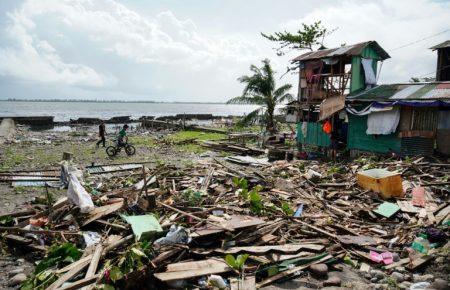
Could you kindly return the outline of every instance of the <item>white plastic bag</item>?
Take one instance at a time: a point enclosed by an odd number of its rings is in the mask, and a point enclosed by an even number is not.
[[[79,207],[82,213],[87,213],[93,210],[95,207],[89,194],[83,187],[75,174],[69,173],[69,185],[67,193],[67,196],[70,201]]]
[[[226,289],[227,287],[227,285],[225,281],[221,276],[217,275],[211,275],[208,279],[208,284],[212,286],[216,287],[220,289]]]
[[[83,233],[83,237],[87,248],[88,247],[89,247],[97,244],[101,242],[101,235],[96,232],[88,231],[84,232]]]
[[[190,243],[192,239],[189,236],[189,231],[182,227],[177,225],[172,225],[169,230],[165,237],[158,239],[153,243],[156,245],[165,245],[182,244],[186,244]]]

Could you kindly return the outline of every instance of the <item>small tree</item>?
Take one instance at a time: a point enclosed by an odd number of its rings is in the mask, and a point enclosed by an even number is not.
[[[323,43],[324,37],[335,31],[335,30],[330,31],[321,24],[321,21],[318,21],[310,25],[302,23],[302,28],[295,33],[294,34],[286,31],[282,32],[276,32],[273,34],[269,34],[261,33],[262,36],[271,41],[279,43],[280,46],[276,49],[278,55],[284,55],[284,50],[308,50],[312,51],[314,46],[319,46],[323,47]]]
[[[291,89],[292,85],[286,84],[278,88],[276,86],[273,70],[268,59],[262,61],[263,65],[261,68],[251,65],[250,69],[254,74],[250,76],[241,76],[238,80],[245,85],[242,95],[231,99],[226,103],[231,104],[248,104],[259,105],[260,107],[252,112],[243,117],[240,121],[241,126],[247,124],[258,119],[264,122],[267,131],[271,133],[277,132],[276,131],[274,116],[276,105],[281,104],[287,101],[292,101],[293,99],[292,95],[288,92]]]

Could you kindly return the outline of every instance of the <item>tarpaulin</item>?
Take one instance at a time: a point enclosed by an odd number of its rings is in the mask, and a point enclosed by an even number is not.
[[[362,116],[370,114],[374,112],[380,112],[392,110],[393,108],[392,106],[388,106],[376,107],[373,103],[368,106],[358,111],[358,110],[349,105],[347,105],[346,111],[354,115]]]
[[[400,118],[400,111],[397,107],[393,109],[388,111],[378,112],[374,112],[368,115],[367,123],[367,127],[366,134],[371,135],[388,135],[395,132],[397,128]]]
[[[373,84],[374,86],[376,83],[376,78],[374,70],[372,64],[374,59],[362,58],[361,62],[363,66],[365,74],[365,81],[366,85],[369,85],[369,89]]]

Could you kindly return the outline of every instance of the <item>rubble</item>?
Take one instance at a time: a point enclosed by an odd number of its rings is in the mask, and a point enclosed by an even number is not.
[[[422,287],[424,282],[442,287],[446,282],[420,271],[444,249],[450,248],[448,240],[450,214],[449,189],[445,182],[450,166],[445,163],[403,160],[382,160],[378,162],[362,159],[347,163],[323,164],[314,160],[263,162],[253,158],[217,158],[211,161],[202,161],[182,168],[164,164],[151,168],[142,164],[138,167],[109,171],[103,175],[89,167],[84,168],[84,182],[76,185],[91,198],[88,211],[69,196],[52,203],[26,205],[19,211],[0,217],[5,220],[0,229],[11,246],[19,248],[26,246],[40,260],[34,273],[26,279],[15,279],[24,288],[72,289],[92,285],[113,285],[118,289],[136,289],[145,284],[148,289],[195,286],[205,288],[255,289],[310,272],[324,286],[340,286],[344,282],[328,271],[339,271],[342,263],[357,270],[360,276],[377,285],[394,281],[400,286]],[[398,173],[412,185],[403,187],[402,197],[387,197],[359,186],[356,173],[370,167]]]

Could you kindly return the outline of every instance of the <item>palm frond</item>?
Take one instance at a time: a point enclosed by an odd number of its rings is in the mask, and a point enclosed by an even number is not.
[[[240,126],[244,126],[249,124],[251,122],[256,120],[260,117],[259,114],[263,109],[262,107],[253,111],[246,115],[241,119],[239,121],[237,124]]]
[[[288,102],[294,101],[294,97],[289,93],[287,93],[277,99],[277,104],[282,104]]]
[[[231,99],[227,101],[227,104],[244,104],[263,105],[261,106],[265,105],[265,99],[263,96],[257,95],[246,95],[242,96],[239,96]]]
[[[276,89],[273,94],[275,99],[277,99],[286,94],[286,92],[290,90],[292,87],[292,85],[290,84],[286,84]]]

